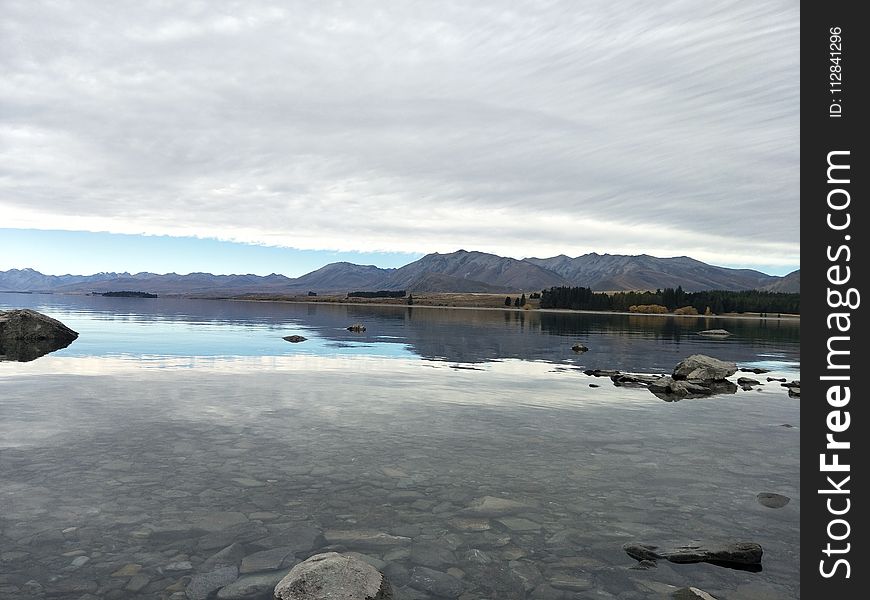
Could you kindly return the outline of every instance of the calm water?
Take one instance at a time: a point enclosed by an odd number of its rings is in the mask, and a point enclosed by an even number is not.
[[[775,382],[725,396],[665,403],[644,389],[616,387],[607,379],[583,375],[588,367],[663,374],[688,354],[702,353],[772,370],[766,376],[799,379],[799,324],[791,322],[436,309],[0,294],[0,309],[31,307],[58,318],[82,334],[71,346],[28,363],[0,363],[0,598],[269,598],[268,588],[294,563],[326,548],[359,552],[390,576],[400,598],[663,598],[679,586],[696,586],[722,599],[799,598],[799,402]],[[661,563],[643,571],[621,550],[624,542],[714,544],[752,540],[764,546],[763,572],[751,573],[714,566]],[[792,498],[784,508],[768,509],[755,500],[759,492],[775,492]],[[696,331],[722,326],[735,334],[724,341],[697,336]],[[513,501],[495,510],[480,510],[480,499],[488,496]],[[445,574],[425,584],[421,567]],[[280,338],[296,333],[309,341],[291,345]],[[569,346],[582,341],[591,351],[577,356]],[[366,333],[349,333],[346,325],[365,322]]]

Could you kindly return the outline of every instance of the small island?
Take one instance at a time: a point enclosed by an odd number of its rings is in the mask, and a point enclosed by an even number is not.
[[[159,295],[146,292],[138,291],[111,291],[107,292],[103,292],[98,294],[104,297],[120,297],[143,298],[157,298]]]

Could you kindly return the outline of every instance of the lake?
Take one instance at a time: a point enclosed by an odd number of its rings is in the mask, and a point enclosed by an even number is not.
[[[766,377],[800,379],[799,321],[339,305],[18,294],[0,294],[0,309],[32,308],[59,319],[81,334],[69,347],[29,362],[0,361],[0,598],[270,598],[269,587],[304,557],[328,549],[357,552],[389,576],[399,598],[589,598],[631,600],[668,597],[677,588],[694,585],[721,600],[799,599],[799,400]],[[683,358],[696,352],[768,370],[755,390],[666,403],[643,388],[620,387],[582,371],[595,368],[666,374]],[[738,541],[758,542],[764,548],[763,569],[755,573],[706,564],[659,563],[644,570],[621,549],[624,543],[720,545]],[[781,509],[762,506],[756,495],[770,492],[791,498]],[[720,340],[696,335],[709,328],[725,328],[734,335]],[[367,325],[363,334],[345,330],[355,321]],[[300,334],[308,340],[294,345],[281,339]],[[590,348],[580,355],[570,349],[579,341]]]

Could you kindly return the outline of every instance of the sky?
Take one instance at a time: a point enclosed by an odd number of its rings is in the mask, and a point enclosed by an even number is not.
[[[710,263],[783,274],[799,267],[799,3],[792,1],[674,1],[618,0],[498,2],[268,1],[106,2],[91,0],[0,0],[0,269],[32,267],[50,274],[125,271],[301,274],[335,260],[397,267],[432,251],[479,250],[517,258],[593,252],[693,257]]]

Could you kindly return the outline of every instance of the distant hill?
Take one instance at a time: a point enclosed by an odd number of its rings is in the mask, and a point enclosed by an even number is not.
[[[800,270],[798,269],[766,285],[763,289],[768,291],[779,292],[800,293]]]
[[[448,285],[455,280],[477,282],[484,284],[480,289],[467,289],[461,291],[491,291],[481,288],[488,287],[518,291],[523,290],[535,290],[567,284],[566,280],[559,275],[545,268],[523,261],[480,252],[459,251],[447,254],[433,253],[396,270],[390,276],[388,282],[391,289],[414,289],[412,285],[424,276],[436,274],[452,278],[443,282]],[[431,289],[427,291],[460,291],[448,289]]]
[[[684,291],[765,289],[775,291],[799,291],[800,278],[798,270],[782,278],[747,269],[732,269],[710,265],[688,257],[658,258],[646,255],[632,256],[591,253],[573,258],[562,255],[549,258],[513,259],[485,253],[462,250],[446,254],[432,253],[395,270],[344,262],[332,263],[297,278],[276,274],[261,276],[249,274],[243,275],[124,273],[100,273],[93,275],[45,275],[32,269],[15,269],[0,272],[0,291],[101,293],[133,290],[162,295],[237,296],[249,294],[303,295],[309,291],[324,293],[345,293],[349,291],[404,290],[411,292],[475,292],[492,293],[531,292],[555,286],[583,286],[602,291],[641,290],[683,286]]]
[[[734,269],[710,265],[688,257],[660,258],[644,255],[633,256],[590,253],[574,258],[562,255],[546,259],[528,258],[524,260],[559,274],[574,285],[580,285],[600,291],[633,290],[650,290],[681,287],[686,291],[716,290],[742,290],[757,289],[770,284],[779,278],[749,269]]]

